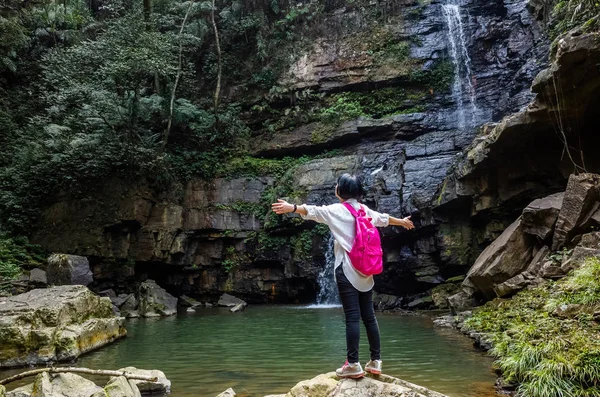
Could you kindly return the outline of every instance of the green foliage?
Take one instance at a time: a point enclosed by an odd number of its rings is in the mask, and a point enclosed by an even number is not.
[[[494,347],[491,352],[498,359],[497,364],[507,381],[519,384],[518,395],[525,397],[586,396],[598,396],[600,377],[600,324],[594,319],[600,305],[600,259],[593,258],[585,261],[579,269],[560,281],[547,283],[532,289],[520,292],[510,300],[497,299],[475,310],[473,317],[466,321],[466,326],[473,331],[486,333]]]
[[[444,60],[442,61],[438,61],[430,70],[421,70],[413,72],[410,76],[409,81],[425,86],[436,92],[448,92],[454,80],[454,68],[452,62],[448,60]]]
[[[585,29],[589,31],[600,28],[598,21],[598,15],[600,15],[600,1],[596,0],[546,0],[546,7],[552,7],[550,30],[550,34],[553,39],[561,34],[570,30],[579,25],[584,25]]]
[[[321,118],[327,122],[337,122],[352,119],[359,117],[380,118],[398,114],[418,112],[423,110],[422,104],[426,97],[426,93],[421,90],[413,89],[409,90],[399,87],[390,87],[366,92],[345,92],[333,95],[327,99],[328,106],[321,110]]]
[[[225,259],[221,262],[221,266],[223,267],[226,272],[230,272],[236,268],[245,264],[249,262],[248,256],[244,253],[237,251],[235,247],[231,246],[225,250]]]
[[[20,275],[24,267],[32,267],[43,266],[46,258],[46,253],[38,246],[29,243],[26,237],[14,237],[12,238],[5,234],[0,234],[0,279],[8,280],[13,279]]]
[[[28,44],[29,40],[24,27],[16,17],[5,18],[0,15],[0,36],[2,39],[0,42],[0,71],[7,70],[12,72],[16,72],[17,68],[16,64],[17,52]]]

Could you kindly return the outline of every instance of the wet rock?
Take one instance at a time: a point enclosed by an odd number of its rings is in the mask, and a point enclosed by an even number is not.
[[[110,289],[106,289],[108,290],[103,290],[99,292],[98,293],[99,296],[106,297],[110,298],[113,303],[116,303],[112,300],[115,298],[117,298],[117,295],[114,290]]]
[[[228,389],[221,393],[216,396],[217,397],[236,397],[237,395],[233,389],[232,388],[228,388]]]
[[[29,384],[21,387],[19,387],[6,394],[7,397],[30,397],[33,392],[33,383]],[[1,392],[0,396],[2,396]]]
[[[557,193],[541,199],[535,200],[528,205],[523,211],[522,216],[523,230],[524,232],[538,237],[542,240],[547,240],[552,234],[560,210],[562,206],[564,193]]]
[[[431,296],[433,303],[437,308],[441,309],[445,309],[449,308],[448,298],[453,295],[457,293],[460,289],[459,285],[452,283],[448,283],[435,287],[431,292]]]
[[[185,295],[181,295],[179,298],[179,301],[178,301],[181,306],[193,308],[202,305],[202,303],[196,300]]]
[[[387,310],[392,310],[396,309],[400,307],[402,302],[402,298],[394,295],[387,294],[373,293],[373,301],[375,309],[380,311]]]
[[[122,376],[111,378],[111,379],[104,388],[103,393],[110,397],[141,397],[141,394],[133,380],[129,380]],[[102,397],[101,393],[98,397]]]
[[[340,379],[333,373],[328,373],[316,377],[312,379],[303,381],[294,386],[286,396],[289,397],[326,397],[332,395],[347,397],[365,396],[374,397],[386,397],[390,396],[403,397],[445,397],[444,395],[420,386],[386,375],[382,375],[374,376],[369,374],[364,378],[359,380],[349,379]]]
[[[488,350],[492,349],[493,345],[487,334],[483,333],[472,332],[468,334],[473,340],[474,338],[474,345],[475,347],[484,351],[488,351]]]
[[[118,296],[123,298],[123,302],[119,307],[122,312],[130,312],[134,310],[138,307],[138,302],[134,294],[129,294],[125,296],[120,295]]]
[[[168,394],[171,390],[171,381],[167,379],[164,373],[159,370],[151,370],[139,369],[135,367],[125,367],[118,370],[139,375],[155,377],[158,379],[157,382],[152,382],[141,380],[130,380],[131,383],[137,387],[142,395],[151,394]]]
[[[235,313],[243,311],[247,305],[247,303],[243,302],[245,303],[240,303],[234,306],[230,309],[230,312]]]
[[[579,226],[597,210],[597,203],[600,199],[600,175],[592,174],[586,174],[574,175],[570,176],[564,196],[562,207],[559,214],[553,239],[552,249],[557,250],[570,242],[577,232]]]
[[[141,284],[138,290],[139,304],[139,309],[141,316],[146,317],[169,316],[177,313],[177,299],[171,295],[162,288],[153,280],[147,280]]]
[[[63,254],[53,254],[48,258],[47,275],[47,282],[51,285],[82,285],[87,286],[93,282],[93,278],[87,258],[82,256]]]
[[[533,254],[533,247],[535,242],[532,237],[524,233],[521,218],[520,218],[512,224],[491,244],[485,249],[477,259],[470,270],[463,284],[465,286],[473,287],[489,300],[495,297],[494,286],[499,284],[511,278],[525,270],[532,260]]]
[[[94,383],[76,374],[68,373],[49,374],[45,372],[37,376],[33,385],[33,391],[30,397],[88,397],[102,391],[102,388],[98,386]]]
[[[407,303],[407,308],[412,310],[419,309],[423,309],[427,308],[431,306],[433,302],[433,300],[431,296],[425,296],[412,300]]]
[[[83,286],[61,286],[44,289],[36,289],[24,294],[0,299],[0,344],[4,347],[0,367],[21,366],[46,363],[52,361],[60,361],[71,360],[86,352],[98,348],[126,335],[123,318],[113,316],[110,299],[99,297]]]
[[[241,304],[246,304],[246,302],[241,299],[240,299],[229,294],[225,293],[219,298],[218,303],[219,306],[232,307],[234,307]]]
[[[467,310],[472,308],[475,303],[472,294],[465,291],[461,291],[449,297],[448,298],[448,304],[453,314]]]
[[[47,284],[47,276],[45,271],[38,268],[35,268],[30,271],[29,279],[29,283],[37,287],[45,287]]]

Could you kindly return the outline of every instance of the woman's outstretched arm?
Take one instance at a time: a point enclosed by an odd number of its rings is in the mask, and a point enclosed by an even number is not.
[[[400,226],[404,227],[408,230],[414,229],[414,225],[412,221],[410,219],[411,217],[409,216],[401,219],[390,216],[389,219],[389,225]]]
[[[278,202],[272,204],[272,209],[276,214],[280,215],[282,214],[294,212],[294,204],[291,204],[281,199],[277,199]],[[296,206],[296,213],[303,215],[307,215],[308,213],[306,209],[303,205],[298,205],[300,206]]]

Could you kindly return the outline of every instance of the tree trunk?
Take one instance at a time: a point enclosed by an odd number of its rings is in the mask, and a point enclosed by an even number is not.
[[[178,36],[179,42],[179,50],[178,67],[176,76],[174,84],[171,93],[169,112],[167,127],[164,134],[162,142],[162,150],[164,150],[167,144],[172,124],[175,96],[176,98],[176,92],[180,78],[182,73],[183,55],[183,47],[182,34],[188,18],[194,4],[194,0],[192,0],[187,10],[184,18],[181,25]]]
[[[158,380],[156,377],[147,376],[143,375],[139,375],[124,371],[106,370],[93,370],[88,368],[68,367],[63,367],[59,368],[44,368],[28,371],[0,380],[0,385],[5,385],[18,380],[45,372],[54,373],[82,373],[91,375],[110,376],[123,376],[128,379],[143,380],[154,382]]]
[[[152,0],[143,0],[144,18],[146,23],[150,21],[150,17],[152,13]]]
[[[220,43],[219,34],[217,26],[215,19],[215,13],[216,7],[215,0],[212,0],[211,18],[215,36],[215,42],[217,54],[217,81],[214,96],[214,105],[215,125],[215,129],[218,129],[218,109],[220,97],[221,83],[222,67],[222,63]]]

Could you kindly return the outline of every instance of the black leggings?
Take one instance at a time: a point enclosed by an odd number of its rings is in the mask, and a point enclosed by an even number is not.
[[[372,297],[372,290],[365,292],[358,291],[350,282],[345,275],[342,269],[343,265],[339,265],[336,270],[336,280],[340,297],[345,315],[346,327],[347,359],[349,363],[355,363],[359,361],[359,346],[360,332],[359,321],[361,317],[365,326],[369,342],[371,360],[380,360],[380,336],[378,324],[374,312]]]

